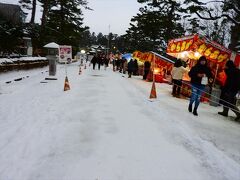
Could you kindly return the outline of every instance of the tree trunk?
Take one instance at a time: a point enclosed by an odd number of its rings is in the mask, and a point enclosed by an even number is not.
[[[43,3],[43,11],[41,21],[40,32],[40,36],[39,38],[41,43],[44,43],[44,38],[45,26],[46,24],[49,11],[50,0],[45,0]]]
[[[31,17],[30,24],[34,24],[36,11],[36,0],[33,0],[32,3],[32,12]]]
[[[60,27],[59,32],[63,35],[65,34],[64,23],[65,16],[64,7],[64,0],[60,0],[60,13],[61,11],[60,16]],[[65,36],[63,36],[62,36],[61,40],[59,42],[63,44],[67,43],[65,42],[66,40]]]
[[[45,0],[43,6],[43,12],[41,20],[41,29],[44,29],[42,28],[46,25],[46,21],[49,11],[49,0]]]

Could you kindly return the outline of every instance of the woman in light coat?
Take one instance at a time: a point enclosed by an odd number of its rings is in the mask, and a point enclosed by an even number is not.
[[[182,65],[182,61],[179,59],[177,59],[177,61],[175,63],[171,73],[172,77],[172,81],[173,85],[172,94],[174,97],[180,97],[180,93],[182,84],[182,79],[185,72],[186,74],[189,70],[188,68],[184,68]]]

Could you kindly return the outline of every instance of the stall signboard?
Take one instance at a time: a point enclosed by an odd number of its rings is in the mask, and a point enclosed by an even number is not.
[[[171,69],[174,63],[174,61],[172,61],[169,59],[154,52],[146,52],[144,53],[139,51],[135,51],[133,54],[133,58],[138,60],[139,61],[143,62],[147,61],[151,61],[149,62],[153,63],[155,57],[155,68],[158,68],[167,67],[167,69]]]
[[[143,61],[143,57],[142,59],[143,53],[139,51],[134,51],[133,54],[133,58],[138,60],[139,61]]]
[[[182,38],[174,39],[170,40],[168,44],[167,50],[167,54],[171,55],[172,56],[183,60],[188,61],[190,68],[195,64],[200,57],[200,56],[204,56],[208,59],[208,63],[213,75],[214,75],[214,83],[220,85],[224,84],[225,81],[224,68],[225,63],[229,60],[232,60],[239,69],[240,67],[240,54],[234,52],[217,43],[213,41],[211,41],[205,37],[197,34],[189,36],[187,36]],[[184,80],[189,81],[190,79],[187,75],[184,79]]]
[[[149,74],[152,74],[152,71],[155,71],[156,79],[160,76],[164,78],[166,78],[169,74],[170,76],[171,71],[173,67],[174,61],[171,60],[161,55],[154,52],[146,52],[144,53],[139,51],[135,51],[133,54],[133,58],[138,60],[139,61],[143,63],[146,61],[152,62],[151,63],[151,73]],[[152,79],[151,76],[150,79]]]
[[[71,46],[63,45],[59,45],[59,63],[71,63],[72,61],[72,48]]]
[[[213,41],[211,41],[205,37],[195,34],[196,35],[187,36],[182,38],[174,39],[170,40],[168,44],[167,51],[168,54],[174,57],[187,60],[187,59],[196,60],[201,56],[205,56],[206,58],[212,62],[221,65],[219,66],[225,65],[226,61],[230,59],[234,61],[237,66],[239,66],[240,64],[240,55],[235,53],[221,45]]]

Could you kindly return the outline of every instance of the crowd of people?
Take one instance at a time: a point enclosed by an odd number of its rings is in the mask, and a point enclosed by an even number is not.
[[[111,61],[113,67],[113,71],[117,71],[124,74],[128,73],[128,78],[131,78],[133,74],[134,75],[139,75],[139,68],[138,61],[135,59],[131,59],[128,61],[127,59],[123,58],[116,58]],[[105,71],[108,66],[109,66],[110,60],[111,59],[107,58],[104,54],[95,54],[92,59],[91,62],[91,63],[93,66],[93,70],[95,70],[97,64],[98,66],[98,70],[100,70],[102,65],[104,65],[104,66]],[[144,62],[144,70],[143,79],[146,80],[149,73],[150,72],[151,64],[149,61],[145,61],[147,62]]]
[[[99,55],[94,55],[91,61],[91,62],[93,65],[93,70],[95,70],[96,63],[98,66],[98,70],[102,69],[101,68],[101,66],[105,65],[104,66],[105,71],[106,69],[109,65],[109,61],[110,61],[108,57],[103,54],[97,54]]]
[[[126,74],[126,72],[128,72],[128,76],[130,79],[132,75],[138,75],[138,69],[139,69],[137,60],[130,59],[129,63],[127,60],[128,59],[122,58],[118,59],[113,59],[113,67],[114,71],[119,71],[121,73]]]
[[[177,59],[171,72],[172,82],[173,85],[172,90],[172,95],[179,98],[181,91],[182,87],[183,75],[187,73],[190,77],[191,95],[189,100],[188,111],[192,113],[196,116],[198,116],[198,109],[200,101],[202,94],[206,92],[207,85],[212,85],[213,81],[213,75],[210,68],[208,66],[207,60],[205,56],[201,56],[195,65],[191,69],[188,67],[188,63],[183,64],[183,60]],[[240,70],[234,66],[234,62],[230,60],[226,62],[224,70],[226,75],[226,79],[224,84],[221,84],[221,90],[220,103],[223,107],[223,111],[217,113],[223,116],[227,116],[230,108],[236,115],[235,121],[240,121],[240,111],[236,105],[236,96],[240,91]],[[126,74],[128,71],[128,78],[130,78],[134,75],[139,75],[139,69],[137,60],[131,59],[128,61],[123,58],[118,59],[113,59],[112,63],[113,67],[113,71],[118,71],[121,73]],[[109,63],[109,59],[105,56],[100,54],[94,56],[91,62],[94,70],[97,63],[98,65],[98,69],[100,70],[101,65],[104,65],[105,69],[107,68]],[[145,60],[143,67],[143,80],[146,80],[151,69],[151,62]]]

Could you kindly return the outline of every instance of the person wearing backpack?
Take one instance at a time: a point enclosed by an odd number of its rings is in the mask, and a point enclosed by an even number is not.
[[[236,67],[233,61],[230,60],[226,62],[225,67],[225,72],[227,77],[225,83],[222,88],[221,96],[221,100],[220,102],[223,106],[223,111],[217,113],[219,114],[226,117],[228,116],[228,112],[230,108],[236,115],[235,121],[240,121],[240,111],[236,105],[236,96],[238,92],[239,90],[240,92],[240,69],[236,68]]]

